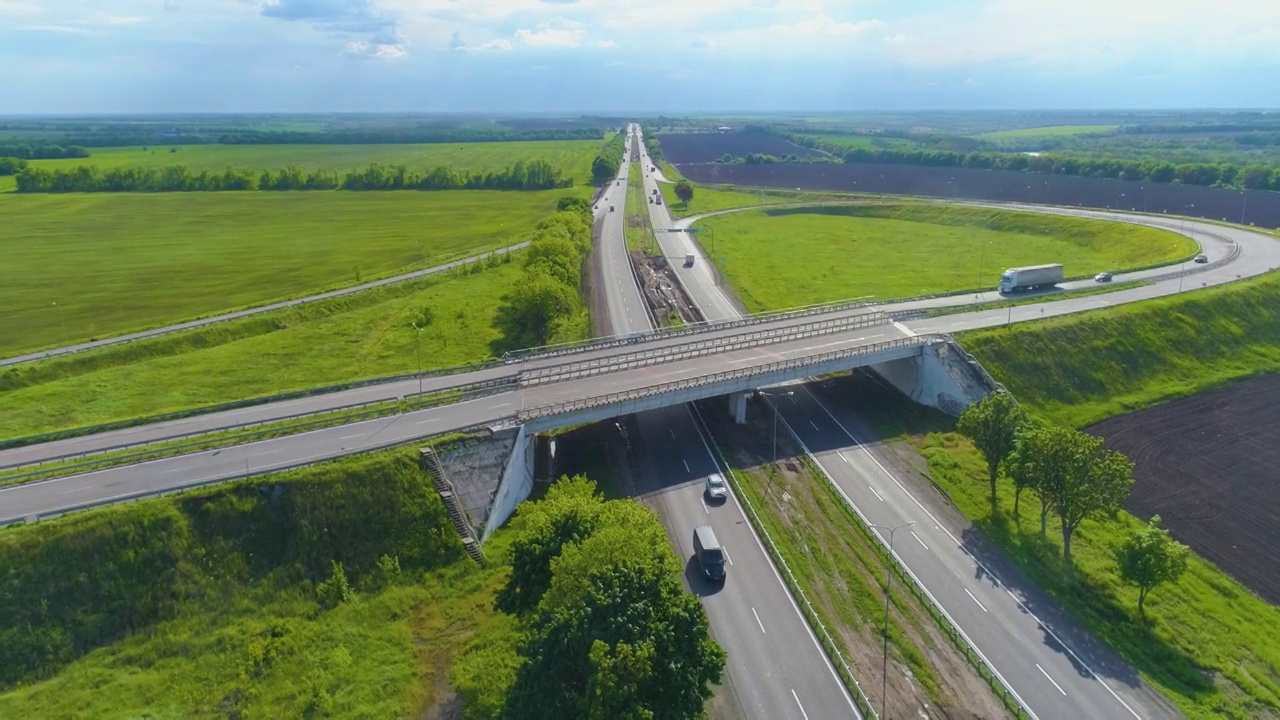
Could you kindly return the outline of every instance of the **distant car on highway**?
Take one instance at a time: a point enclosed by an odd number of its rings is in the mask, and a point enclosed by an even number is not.
[[[1112,273],[1106,272],[1102,272],[1095,275],[1094,280],[1099,283],[1111,282],[1113,278]]]
[[[1209,261],[1206,254],[1199,254],[1194,258],[1194,262],[1202,264],[1210,262]]]
[[[609,210],[610,212],[614,212],[615,211],[615,207],[612,205],[610,205]]]
[[[722,476],[717,473],[713,473],[706,478],[705,493],[710,499],[717,500],[724,500],[727,496],[727,486]]]

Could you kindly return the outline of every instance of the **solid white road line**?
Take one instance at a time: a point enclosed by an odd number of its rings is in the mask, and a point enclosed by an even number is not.
[[[700,501],[704,509],[705,513],[709,514],[709,509],[705,502],[705,501],[700,498]]]
[[[361,433],[356,434],[343,436],[336,439],[340,441],[355,438],[361,437],[365,434]]]
[[[964,590],[969,596],[984,612],[988,612],[984,605],[966,588]]]
[[[808,716],[803,707],[794,689],[792,689],[793,698],[794,698],[800,710],[802,716],[804,720],[808,720]]]
[[[753,616],[754,616],[763,634],[767,634],[758,614],[754,607],[752,607]]]
[[[722,549],[730,566],[733,566],[734,564],[731,557],[728,552],[727,547],[728,546],[722,545]]]
[[[673,428],[669,428],[669,434],[671,435],[672,439],[676,439],[676,436]]]
[[[1036,664],[1037,668],[1054,686],[1063,696],[1067,696],[1065,692],[1041,666],[1037,662]]]
[[[811,420],[810,421],[811,426],[815,429],[815,430],[820,432],[820,428],[816,425],[816,423]]]
[[[873,486],[868,485],[868,487],[878,499],[883,503],[884,499],[876,490]]]
[[[686,472],[690,472],[690,469],[686,460],[682,459],[682,462],[685,468]]]
[[[910,533],[919,543],[926,551],[930,548],[926,545],[923,541],[914,531],[909,531]]]

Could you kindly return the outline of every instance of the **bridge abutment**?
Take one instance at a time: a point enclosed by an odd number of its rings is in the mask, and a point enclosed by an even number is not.
[[[727,396],[730,413],[736,424],[742,425],[747,423],[747,402],[752,393],[735,393]]]
[[[530,495],[533,485],[536,455],[535,450],[535,434],[527,432],[526,426],[522,425],[517,431],[511,453],[493,497],[491,508],[480,538],[481,544],[514,513],[515,507]]]
[[[998,385],[974,358],[953,342],[938,341],[927,344],[917,356],[870,365],[871,369],[915,402],[938,409],[954,417],[959,415],[965,407],[997,389]]]

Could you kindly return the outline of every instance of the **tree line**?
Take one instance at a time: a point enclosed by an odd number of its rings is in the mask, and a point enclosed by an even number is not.
[[[1044,153],[1036,155],[1010,152],[954,150],[934,147],[894,148],[849,148],[815,138],[774,128],[754,128],[801,146],[821,150],[837,156],[845,163],[893,164],[935,167],[956,167],[1153,182],[1247,189],[1280,191],[1280,168],[1257,164],[1243,165],[1225,162],[1190,162],[1177,164],[1158,159],[1128,159],[1061,153]]]
[[[466,717],[477,719],[581,718],[585,720],[698,718],[724,672],[726,653],[710,636],[708,621],[700,602],[681,587],[682,561],[672,551],[664,529],[653,511],[630,499],[604,501],[591,480],[580,476],[556,481],[542,500],[522,503],[511,523],[511,572],[496,601],[500,618],[468,643],[450,671]]]
[[[20,172],[28,166],[28,162],[26,159],[10,156],[0,156],[0,176],[11,176]]]
[[[835,161],[822,156],[802,156],[794,154],[787,154],[778,156],[762,153],[752,153],[742,156],[725,153],[716,162],[723,164],[741,164],[752,165],[786,163],[828,163]]]
[[[1105,449],[1102,439],[1067,427],[1055,426],[1031,415],[1005,391],[997,391],[964,410],[957,423],[957,431],[970,439],[987,463],[993,514],[998,511],[998,486],[1001,475],[1014,485],[1014,516],[1019,515],[1022,492],[1029,491],[1038,499],[1041,539],[1046,537],[1049,514],[1059,517],[1064,566],[1072,568],[1071,540],[1084,519],[1114,515],[1128,498],[1134,481],[1132,462],[1121,453]],[[1190,549],[1172,539],[1160,525],[1159,515],[1154,517],[1141,529],[1131,535],[1115,553],[1121,578],[1139,589],[1138,611],[1142,616],[1147,593],[1161,583],[1175,581],[1186,569]]]
[[[21,160],[64,159],[85,158],[90,156],[88,152],[83,145],[32,144],[24,143],[6,143],[0,145],[0,158],[15,158]]]
[[[499,312],[499,324],[503,333],[504,350],[540,347],[568,334],[574,321],[582,317],[584,309],[581,290],[581,279],[587,255],[591,246],[592,211],[590,203],[582,198],[564,197],[558,203],[556,213],[539,222],[535,228],[525,255],[523,279],[504,300]]]
[[[620,169],[622,156],[626,150],[626,135],[625,131],[616,134],[602,146],[592,164],[592,184],[601,185],[613,181],[616,177]]]
[[[182,192],[270,190],[282,191],[325,190],[373,191],[384,190],[542,190],[573,187],[573,179],[565,177],[560,169],[544,160],[518,162],[504,170],[484,172],[460,171],[450,167],[438,167],[421,174],[403,165],[386,166],[375,164],[343,174],[326,170],[304,171],[294,166],[274,171],[229,168],[221,172],[193,172],[189,167],[179,165],[160,168],[115,168],[104,170],[91,166],[52,170],[30,166],[17,173],[17,192],[24,193],[120,192]]]

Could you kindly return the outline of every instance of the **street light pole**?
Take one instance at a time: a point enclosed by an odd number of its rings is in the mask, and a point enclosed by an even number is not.
[[[883,634],[882,677],[882,699],[881,716],[887,720],[888,716],[887,707],[887,649],[889,634],[888,624],[889,620],[890,592],[892,573],[892,564],[895,560],[893,548],[895,534],[897,530],[909,527],[914,525],[914,520],[891,528],[886,526],[874,525],[869,526],[882,532],[889,531],[889,560],[886,566],[885,604]]]
[[[416,331],[415,336],[415,352],[417,364],[418,388],[418,393],[420,397],[423,392],[423,385],[421,359],[420,346],[421,338],[421,334],[424,327],[419,326],[415,321],[412,325]]]
[[[761,390],[757,390],[757,395],[771,397],[770,404],[774,410],[773,433],[772,431],[773,464],[777,466],[777,430],[778,418],[780,413],[776,401],[772,398],[794,395],[794,391],[789,391],[785,393],[771,393]],[[771,474],[766,488],[766,492],[771,487],[773,475]],[[774,470],[776,474],[776,466]]]

